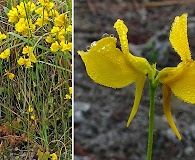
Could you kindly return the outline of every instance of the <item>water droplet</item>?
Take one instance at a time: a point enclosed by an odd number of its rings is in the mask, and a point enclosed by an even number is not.
[[[96,41],[95,41],[91,43],[91,47],[96,46]]]
[[[114,35],[112,34],[110,34],[110,37],[114,37]]]
[[[91,46],[87,46],[86,49],[88,52],[90,50]]]
[[[109,37],[109,34],[108,33],[104,33],[102,36],[102,38]]]

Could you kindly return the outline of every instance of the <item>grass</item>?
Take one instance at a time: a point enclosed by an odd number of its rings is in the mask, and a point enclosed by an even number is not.
[[[65,13],[65,18],[63,26],[59,26],[60,30],[64,29],[63,35],[65,44],[63,47],[60,45],[56,46],[52,43],[56,41],[61,42],[62,40],[57,39],[58,33],[55,33],[55,37],[50,33],[54,26],[56,26],[55,19],[57,16],[53,14],[46,18],[47,22],[43,25],[40,26],[36,24],[38,18],[46,16],[44,11],[41,16],[34,11],[44,5],[42,0],[38,5],[37,1],[10,0],[1,2],[0,11],[0,29],[1,33],[6,35],[6,38],[0,41],[0,116],[0,159],[9,159],[13,158],[18,159],[41,159],[45,160],[50,159],[55,159],[56,155],[58,159],[72,159],[72,141],[71,136],[72,112],[71,93],[72,79],[71,48],[70,50],[72,32],[66,30],[72,23],[72,12],[71,2],[68,0],[64,1],[62,0],[50,1],[54,3],[53,8],[60,14]],[[18,21],[14,22],[8,22],[9,18],[8,14],[12,8],[20,4],[22,2],[24,3],[25,13],[25,19],[29,28],[31,19],[36,28],[20,32],[16,28],[16,23],[20,23]],[[27,2],[35,2],[35,7],[32,11],[28,11]],[[3,51],[8,48],[10,49],[10,55],[3,59]],[[46,40],[49,35],[52,35],[53,42],[47,42]],[[24,53],[25,46],[32,47],[32,51],[28,48],[28,53]],[[24,30],[25,26],[21,29],[22,22],[18,29]],[[14,75],[13,79],[9,75]],[[36,58],[36,61],[33,57],[33,54]],[[18,60],[22,58],[20,63]],[[44,20],[42,19],[42,24]]]

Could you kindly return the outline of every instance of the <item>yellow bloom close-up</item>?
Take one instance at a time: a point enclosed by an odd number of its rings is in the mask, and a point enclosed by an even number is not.
[[[5,39],[8,37],[6,35],[1,33],[1,30],[0,32],[0,42]]]
[[[14,80],[12,79],[16,76],[14,74],[6,70],[5,71],[5,75],[7,75],[7,76],[10,80]]]
[[[181,139],[181,137],[173,121],[171,114],[170,105],[171,95],[172,93],[177,97],[182,100],[188,103],[195,104],[195,97],[194,99],[195,91],[195,62],[191,57],[191,55],[188,42],[187,33],[187,14],[183,14],[181,17],[177,16],[174,21],[170,33],[170,41],[173,47],[177,53],[180,57],[182,62],[181,62],[176,66],[178,67],[167,67],[160,71],[159,74],[159,81],[163,84],[162,88],[163,94],[163,103],[165,115],[172,129],[179,139]]]
[[[52,157],[52,160],[58,160],[56,153],[53,153],[49,155]]]
[[[17,9],[13,7],[12,8],[9,12],[8,15],[9,19],[8,22],[12,22],[13,23],[18,22],[19,18],[19,13]]]
[[[64,12],[63,14],[61,14],[57,17],[54,19],[55,25],[56,26],[60,27],[65,26],[67,20],[67,16]]]
[[[10,55],[10,49],[9,48],[0,53],[0,57],[1,59],[5,59],[9,57]]]
[[[60,45],[56,40],[53,44],[52,42],[51,48],[50,46],[51,51],[56,52],[62,47]]]
[[[27,58],[20,57],[18,61],[17,61],[20,66],[24,65],[26,68],[31,68],[32,66],[31,62],[33,62],[29,59],[25,59]]]
[[[86,70],[91,79],[100,84],[108,87],[117,88],[121,88],[126,86],[134,82],[136,87],[134,104],[129,118],[127,123],[127,127],[129,125],[136,113],[139,105],[146,77],[147,75],[150,82],[151,87],[157,88],[159,82],[162,83],[163,103],[164,113],[170,126],[177,137],[181,141],[181,136],[173,120],[170,107],[171,96],[172,92],[176,97],[188,103],[195,104],[195,97],[194,99],[195,91],[195,62],[191,57],[188,41],[187,34],[187,14],[185,14],[176,17],[172,25],[172,28],[170,32],[170,41],[173,47],[180,57],[182,62],[181,62],[175,67],[168,67],[164,68],[160,71],[156,71],[156,64],[150,65],[145,58],[133,56],[129,51],[128,43],[127,38],[127,32],[128,30],[122,20],[117,20],[114,26],[119,35],[121,46],[121,50],[116,47],[116,38],[111,36],[105,37],[96,42],[92,42],[90,49],[86,52],[82,51],[78,51],[78,53],[81,57],[86,67]]]
[[[117,88],[121,88],[131,84],[134,82],[136,87],[134,104],[130,116],[128,120],[127,125],[128,126],[134,117],[138,109],[146,77],[147,74],[153,75],[153,69],[145,58],[135,56],[130,53],[128,44],[127,35],[128,30],[126,26],[122,20],[118,20],[114,25],[114,27],[118,33],[121,45],[122,52],[119,48],[116,48],[116,44],[117,40],[115,37],[106,37],[92,44],[91,48],[86,52],[82,51],[78,51],[78,52],[85,64],[88,75],[96,82],[100,84],[108,87]]]

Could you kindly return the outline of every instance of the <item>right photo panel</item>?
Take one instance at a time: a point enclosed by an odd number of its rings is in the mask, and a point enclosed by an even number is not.
[[[74,2],[74,160],[190,160],[195,159],[195,95],[195,64],[194,60],[195,46],[195,14],[194,9],[195,5],[195,1],[173,0],[164,1],[152,0],[134,0],[130,1],[122,0],[79,0]]]

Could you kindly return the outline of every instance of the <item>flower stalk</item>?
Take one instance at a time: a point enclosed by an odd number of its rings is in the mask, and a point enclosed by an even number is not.
[[[156,82],[154,80],[150,80],[149,82],[150,94],[150,102],[149,117],[149,128],[148,141],[147,156],[147,160],[151,160],[152,159],[152,155],[153,141],[153,136],[154,122],[154,118],[155,102],[155,93],[158,86],[158,83],[154,83]]]

